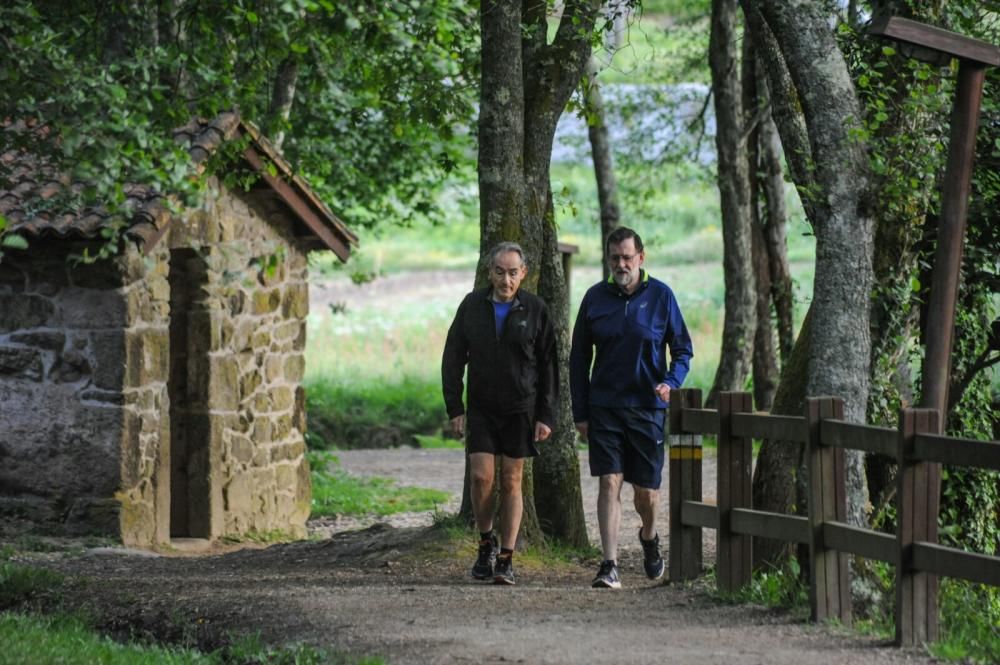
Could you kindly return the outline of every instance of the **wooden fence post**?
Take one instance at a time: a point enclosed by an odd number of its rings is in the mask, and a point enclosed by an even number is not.
[[[752,394],[745,392],[720,392],[719,397],[719,418],[717,488],[717,499],[719,522],[717,533],[717,561],[716,568],[717,584],[720,591],[732,592],[750,583],[752,572],[751,536],[734,534],[730,529],[731,510],[735,508],[752,508],[752,443],[750,438],[732,436],[731,415],[738,412],[753,412]]]
[[[701,573],[703,561],[702,527],[684,526],[681,521],[681,504],[686,500],[701,502],[702,498],[702,440],[701,435],[683,433],[681,429],[681,409],[686,408],[702,408],[702,393],[700,389],[683,389],[672,392],[669,414],[669,549],[669,577],[672,582],[693,579]]]
[[[829,521],[846,522],[846,468],[843,448],[824,446],[820,438],[820,421],[825,418],[843,420],[844,404],[841,398],[821,397],[807,399],[805,418],[807,426],[808,496],[810,591],[811,617],[813,621],[823,621],[835,617],[847,626],[852,622],[848,554],[826,548],[823,535],[823,523]]]
[[[938,640],[937,575],[914,570],[912,562],[912,546],[915,541],[937,542],[938,493],[940,465],[912,459],[914,436],[919,433],[939,434],[939,413],[932,409],[902,409],[900,417],[897,456],[897,539],[899,550],[896,565],[896,627],[895,642],[901,646],[914,646]]]

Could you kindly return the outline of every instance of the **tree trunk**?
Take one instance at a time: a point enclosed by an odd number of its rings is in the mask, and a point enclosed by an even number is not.
[[[767,214],[766,201],[761,190],[762,183],[760,163],[762,155],[759,140],[761,135],[759,122],[755,121],[747,136],[747,156],[750,198],[751,249],[756,297],[756,327],[753,347],[752,366],[753,390],[755,410],[769,412],[780,375],[774,341],[775,337],[771,314],[771,290],[769,260],[762,219]],[[748,115],[752,112],[755,118],[767,108],[760,101],[756,61],[750,32],[745,32],[743,41],[742,70],[743,103]]]
[[[524,175],[522,157],[524,142],[524,98],[522,85],[521,30],[521,12],[518,3],[486,0],[481,7],[482,63],[479,124],[479,162],[478,171],[480,198],[480,256],[484,257],[495,244],[504,240],[520,242],[526,251],[529,270],[525,285],[530,291],[538,279],[538,244],[521,223],[524,216]],[[522,487],[524,509],[519,539],[529,542],[542,542],[542,536],[535,509],[533,467],[530,459],[525,463]],[[468,460],[466,460],[465,486],[460,514],[467,519],[472,517],[469,483]],[[481,260],[475,283],[477,287],[488,284],[487,267]]]
[[[482,79],[479,133],[480,149],[479,178],[480,188],[481,256],[499,240],[519,241],[527,256],[530,271],[522,286],[545,298],[557,329],[557,347],[560,360],[560,419],[550,439],[540,446],[540,456],[526,466],[523,486],[526,510],[521,534],[527,540],[542,541],[539,523],[552,530],[547,533],[576,546],[587,543],[568,387],[567,359],[569,350],[568,299],[552,214],[549,169],[556,124],[571,94],[580,81],[590,52],[590,38],[600,3],[584,0],[566,1],[554,41],[546,44],[546,4],[525,0],[524,4],[494,0],[482,3],[480,14],[482,37]],[[485,267],[481,262],[478,281],[485,283]],[[534,487],[539,488],[540,500],[535,501]]]
[[[769,115],[760,124],[759,142],[761,157],[761,180],[766,212],[763,221],[763,236],[769,271],[770,295],[776,313],[779,351],[782,362],[786,362],[791,353],[795,340],[793,288],[787,246],[787,226],[788,216],[785,195],[781,142],[773,119]]]
[[[299,64],[296,58],[289,56],[280,63],[275,78],[269,111],[267,125],[271,130],[270,141],[280,150],[282,146],[291,109],[294,99],[299,70]]]
[[[590,38],[601,3],[588,0],[571,0],[565,3],[556,36],[551,44],[546,44],[545,3],[525,0],[523,16],[524,32],[523,44],[525,105],[524,114],[524,166],[526,198],[524,226],[539,230],[542,256],[539,295],[547,302],[557,329],[557,347],[560,360],[560,407],[559,422],[550,440],[541,446],[535,469],[535,485],[540,500],[536,503],[539,519],[547,534],[574,546],[588,544],[582,504],[575,430],[572,421],[568,379],[569,331],[569,297],[563,272],[551,202],[550,161],[556,125],[573,91],[579,85],[590,56]]]
[[[710,407],[719,391],[742,390],[749,374],[756,324],[756,311],[751,244],[750,199],[746,142],[743,133],[745,122],[741,93],[740,69],[738,65],[737,0],[713,0],[709,59],[712,73],[716,115],[716,139],[724,250],[725,313],[720,361],[707,403]]]
[[[603,276],[606,280],[610,274],[606,253],[608,235],[620,224],[620,208],[618,203],[617,188],[603,102],[597,77],[599,70],[596,60],[592,57],[588,61],[586,75],[584,79],[585,106],[600,209],[600,218]]]
[[[815,197],[812,205],[817,242],[815,283],[813,296],[807,395],[837,395],[844,399],[846,421],[864,423],[869,388],[870,352],[869,308],[872,281],[873,221],[870,212],[871,201],[869,171],[865,146],[855,135],[862,111],[845,61],[835,41],[823,5],[804,0],[763,0],[758,6],[777,41],[798,94],[811,143],[816,184],[821,195]],[[867,523],[866,509],[868,501],[861,454],[855,451],[847,451],[848,522],[857,526]]]
[[[794,442],[765,440],[762,445],[755,465],[752,483],[752,503],[754,509],[787,514],[794,513],[796,506],[805,506],[803,458],[803,445]],[[811,327],[811,308],[806,314],[799,337],[787,361],[783,364],[781,377],[770,413],[777,415],[799,416],[803,414],[808,376],[809,350],[809,331]],[[754,567],[759,568],[766,564],[779,566],[792,550],[791,544],[768,538],[755,538],[752,546]]]

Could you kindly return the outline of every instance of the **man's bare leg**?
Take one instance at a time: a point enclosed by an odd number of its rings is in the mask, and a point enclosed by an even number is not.
[[[647,541],[651,540],[657,535],[656,528],[656,519],[659,501],[659,490],[652,489],[633,486],[634,494],[634,502],[635,508],[641,519],[642,524],[641,535],[642,539]]]
[[[621,499],[620,495],[623,479],[622,474],[607,474],[600,477],[597,509],[599,526],[602,544],[603,556],[605,560],[613,561],[617,560],[617,547],[621,516]]]
[[[493,491],[495,467],[495,455],[488,453],[470,453],[470,491],[472,506],[477,528],[480,533],[487,533],[493,529]]]
[[[503,455],[501,473],[501,488],[502,492],[501,505],[501,548],[514,550],[523,512],[523,502],[521,488],[524,459],[512,458]]]

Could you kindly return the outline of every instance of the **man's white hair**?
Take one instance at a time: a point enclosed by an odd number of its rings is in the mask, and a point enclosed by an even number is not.
[[[518,254],[521,260],[522,266],[527,267],[527,262],[526,257],[522,248],[518,243],[509,241],[502,241],[494,246],[489,253],[489,269],[491,270],[496,264],[497,258],[504,253],[513,252]]]

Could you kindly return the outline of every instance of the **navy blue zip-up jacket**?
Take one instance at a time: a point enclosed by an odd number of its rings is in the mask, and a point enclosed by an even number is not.
[[[690,337],[672,290],[664,282],[651,278],[643,269],[640,283],[634,294],[627,295],[610,278],[591,287],[584,296],[574,327],[570,360],[570,382],[574,422],[588,421],[589,406],[618,407],[666,408],[669,404],[659,399],[653,390],[657,384],[665,383],[673,389],[681,386],[688,372],[693,351]],[[670,354],[668,367],[666,352]]]

